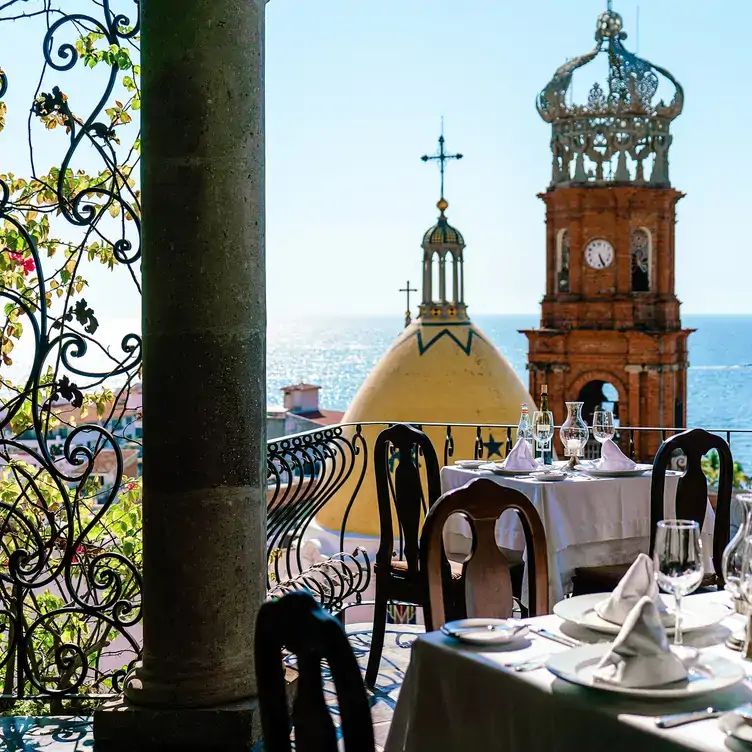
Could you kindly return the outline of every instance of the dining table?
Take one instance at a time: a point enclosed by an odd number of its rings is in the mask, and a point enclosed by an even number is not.
[[[576,568],[610,564],[631,563],[640,552],[648,553],[651,528],[650,505],[651,475],[649,470],[639,475],[607,477],[591,475],[583,471],[567,472],[564,479],[556,482],[541,480],[528,474],[500,475],[490,470],[465,468],[451,464],[441,469],[441,493],[462,487],[475,478],[486,477],[501,485],[521,491],[531,502],[540,516],[546,535],[549,571],[549,598],[552,605],[571,593],[573,572]],[[444,543],[448,554],[455,557],[467,555],[471,547],[471,529],[466,519],[457,513],[448,519],[444,529]],[[509,512],[501,516],[496,526],[496,539],[499,546],[507,550],[523,552],[525,545],[522,527],[516,514]],[[702,537],[705,571],[712,573],[712,541],[715,516],[709,501],[702,528]],[[665,519],[674,516],[677,486],[681,472],[668,470],[665,481]]]
[[[574,648],[570,645],[612,641],[615,637],[576,625],[553,614],[521,621],[531,629],[525,637],[506,645],[478,646],[465,644],[439,631],[423,635],[413,642],[410,663],[399,695],[384,752],[487,752],[492,749],[507,752],[640,752],[655,752],[752,750],[752,746],[726,735],[720,716],[672,728],[660,728],[655,724],[658,716],[702,710],[709,706],[725,712],[752,702],[752,663],[725,646],[725,639],[742,625],[747,618],[733,611],[729,593],[718,591],[684,598],[696,608],[723,606],[722,620],[709,628],[685,633],[685,644],[697,647],[699,664],[709,656],[722,656],[743,667],[739,683],[714,693],[677,699],[645,699],[577,685],[556,676],[542,663],[551,656]],[[566,640],[569,646],[539,635],[540,629]],[[533,669],[519,672],[513,668],[530,657]]]

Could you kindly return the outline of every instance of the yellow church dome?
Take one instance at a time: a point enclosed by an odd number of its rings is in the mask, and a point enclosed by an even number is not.
[[[464,296],[464,240],[459,231],[449,225],[445,215],[448,204],[443,197],[443,173],[445,160],[463,156],[445,154],[443,134],[439,141],[439,156],[422,158],[439,160],[442,172],[442,197],[437,204],[440,214],[438,221],[423,237],[423,285],[419,319],[410,323],[408,309],[406,328],[369,374],[344,415],[343,423],[357,424],[378,423],[382,425],[361,425],[362,439],[370,454],[377,435],[388,423],[405,422],[420,424],[431,439],[441,464],[444,460],[448,425],[452,425],[453,459],[473,458],[477,439],[484,443],[484,457],[501,458],[507,435],[504,429],[494,429],[493,425],[518,423],[522,402],[534,407],[531,396],[507,360],[468,317]],[[316,516],[317,525],[338,535],[343,519],[347,519],[346,533],[360,537],[379,536],[379,519],[372,461],[365,472],[354,469],[343,485]],[[346,439],[352,439],[357,431],[353,426],[343,430]],[[363,463],[367,454],[362,451],[358,460]],[[457,424],[470,424],[461,429]]]
[[[387,422],[440,423],[440,427],[424,426],[436,449],[439,460],[443,465],[446,425],[453,425],[454,458],[472,458],[477,434],[477,426],[485,424],[516,424],[519,419],[521,404],[526,403],[533,409],[534,403],[526,388],[508,361],[480,330],[470,320],[430,323],[418,319],[407,327],[370,373],[343,417],[343,423],[381,422],[380,426],[363,426],[362,434],[367,446],[372,449],[376,438]],[[348,515],[347,533],[362,536],[376,536],[380,533],[373,468],[371,464]],[[331,531],[338,531],[354,490],[355,478],[351,478],[317,516],[318,524]],[[505,431],[482,427],[481,432],[485,455],[496,453],[500,459],[506,437]],[[347,428],[346,433],[351,439],[355,429]],[[458,428],[456,424],[472,424],[467,428]]]

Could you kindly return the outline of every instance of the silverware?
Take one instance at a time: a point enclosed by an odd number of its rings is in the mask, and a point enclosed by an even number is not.
[[[684,713],[671,714],[655,718],[655,725],[659,728],[668,729],[695,722],[713,718],[719,717],[727,711],[717,709],[711,706],[702,710]]]
[[[671,714],[654,718],[657,727],[666,729],[700,721],[719,717],[728,713],[734,713],[747,720],[752,720],[752,704],[748,703],[733,709],[720,709],[710,706],[702,710],[684,713]]]
[[[537,656],[513,662],[503,664],[505,668],[509,668],[517,672],[524,672],[538,669],[544,667],[548,659],[549,655],[545,655],[541,656]]]
[[[521,632],[527,630],[527,625],[518,625],[512,628],[508,625],[487,624],[489,625],[484,625],[460,627],[454,628],[450,630],[442,626],[441,631],[450,636],[460,635],[470,632],[487,631],[491,632],[496,631],[510,631],[509,637],[512,638]]]
[[[580,641],[554,633],[542,628],[538,628],[528,625],[528,629],[535,634],[546,639],[559,643],[571,648],[578,647],[582,645]]]

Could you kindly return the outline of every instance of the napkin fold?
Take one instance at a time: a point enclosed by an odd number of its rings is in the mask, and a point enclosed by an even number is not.
[[[637,467],[637,463],[627,457],[615,443],[611,438],[602,444],[601,458],[596,465],[599,470],[613,471],[618,470],[635,470]]]
[[[646,596],[639,600],[631,611],[610,650],[600,661],[593,675],[594,682],[605,682],[633,688],[645,688],[659,686],[682,680],[687,678],[687,671],[681,660],[670,651],[667,636],[654,601]]]
[[[653,561],[645,553],[640,553],[627,572],[607,599],[596,604],[594,609],[599,616],[607,621],[620,625],[624,624],[635,606],[640,600],[646,597],[654,603],[659,614],[661,621],[668,621],[667,607],[660,597],[659,589],[655,579]]]
[[[520,438],[516,443],[501,466],[507,470],[516,470],[529,471],[538,469],[539,466],[532,453],[530,445],[524,438]]]

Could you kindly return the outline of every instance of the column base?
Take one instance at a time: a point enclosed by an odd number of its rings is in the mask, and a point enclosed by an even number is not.
[[[181,708],[149,708],[133,705],[123,698],[105,704],[93,713],[94,752],[153,752],[171,749],[194,752],[209,752],[222,750],[229,752],[249,752],[261,737],[260,715],[257,700],[250,700],[218,707],[185,709]]]

